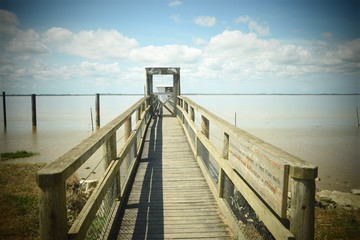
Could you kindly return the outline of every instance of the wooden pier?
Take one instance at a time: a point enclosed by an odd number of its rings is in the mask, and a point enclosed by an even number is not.
[[[122,214],[118,239],[202,239],[207,238],[226,239],[230,237],[226,224],[222,221],[217,204],[195,159],[183,130],[177,118],[157,116],[151,123],[145,141],[145,145],[141,156],[138,170],[129,197]]]
[[[232,125],[186,97],[180,95],[180,68],[146,68],[146,95],[119,116],[58,159],[38,172],[37,180],[40,191],[40,239],[222,239],[254,239],[254,235],[243,234],[246,226],[255,232],[256,239],[314,239],[315,180],[318,168]],[[101,147],[104,151],[105,172],[74,222],[68,227],[66,181]],[[162,103],[153,91],[153,74],[174,74],[172,99]]]

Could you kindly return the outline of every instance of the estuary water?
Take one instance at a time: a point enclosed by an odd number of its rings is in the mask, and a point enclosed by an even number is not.
[[[316,188],[333,190],[348,191],[353,188],[360,188],[360,181],[358,175],[360,171],[360,129],[357,121],[356,108],[360,106],[360,95],[186,95],[191,99],[227,121],[260,138],[319,167],[319,180]],[[37,132],[32,131],[31,120],[31,96],[8,96],[6,100],[7,114],[7,129],[2,125],[3,114],[2,103],[0,114],[1,123],[0,130],[0,152],[7,152],[21,150],[26,150],[41,153],[28,159],[16,160],[23,162],[43,162],[50,163],[92,134],[91,111],[95,120],[95,96],[37,96]],[[100,95],[101,126],[103,126],[121,113],[138,100],[142,96],[126,95]]]

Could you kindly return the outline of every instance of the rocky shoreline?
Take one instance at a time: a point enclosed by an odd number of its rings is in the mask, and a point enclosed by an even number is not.
[[[360,210],[360,189],[352,189],[350,193],[337,191],[323,190],[316,193],[316,206],[320,208],[329,209],[341,208],[349,210]]]

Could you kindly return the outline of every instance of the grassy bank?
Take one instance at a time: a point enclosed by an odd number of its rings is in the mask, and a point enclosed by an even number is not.
[[[0,239],[37,239],[39,235],[38,230],[38,189],[35,178],[35,173],[45,165],[33,164],[10,164],[2,163],[0,167]]]
[[[45,165],[33,164],[14,164],[3,162],[0,166],[0,239],[18,240],[19,239],[27,240],[34,239],[39,239],[39,235],[38,230],[39,226],[38,217],[38,188],[36,184],[35,173]],[[315,239],[319,240],[328,239],[326,240],[337,239],[360,239],[359,233],[360,231],[360,210],[330,209],[326,209],[316,208],[315,231]]]

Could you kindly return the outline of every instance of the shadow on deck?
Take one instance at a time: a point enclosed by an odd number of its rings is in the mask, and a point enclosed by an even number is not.
[[[229,239],[229,233],[219,214],[217,204],[195,159],[183,130],[177,118],[159,116],[154,118],[150,124],[146,137],[137,172],[130,191],[126,196],[125,204],[114,224],[110,239],[171,239],[175,238],[184,239],[206,238]]]

